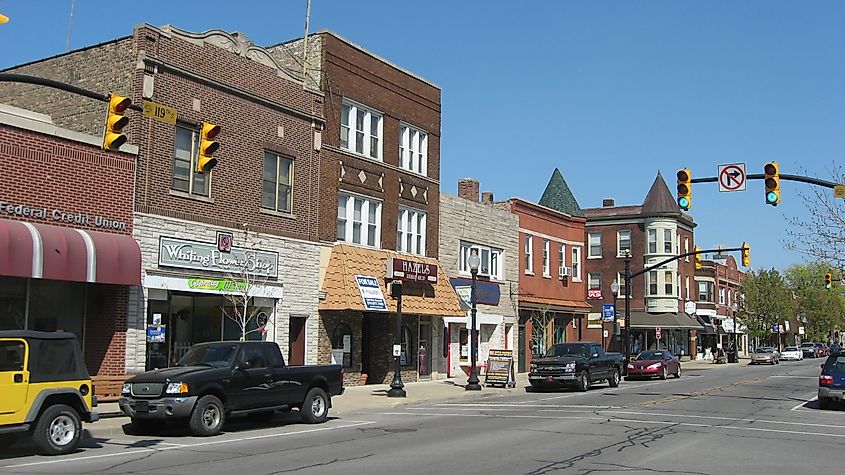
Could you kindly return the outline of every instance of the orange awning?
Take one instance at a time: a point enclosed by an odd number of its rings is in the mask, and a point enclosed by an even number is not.
[[[520,296],[518,305],[522,308],[547,310],[548,311],[563,313],[585,314],[590,313],[591,305],[583,301],[570,300],[533,296]]]

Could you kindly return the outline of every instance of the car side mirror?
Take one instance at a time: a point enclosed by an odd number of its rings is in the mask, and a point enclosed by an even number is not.
[[[245,370],[250,369],[250,365],[251,366],[249,361],[245,361],[238,364],[235,369],[238,370],[242,371]]]

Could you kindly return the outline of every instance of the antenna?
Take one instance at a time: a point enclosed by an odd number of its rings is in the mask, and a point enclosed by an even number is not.
[[[68,52],[70,48],[70,43],[72,24],[73,14],[74,10],[75,0],[70,0],[70,11],[67,29],[66,40],[66,52]]]
[[[303,40],[303,87],[307,87],[307,69],[308,41],[308,37],[310,16],[310,12],[311,0],[307,0],[306,12],[305,21],[305,30]]]

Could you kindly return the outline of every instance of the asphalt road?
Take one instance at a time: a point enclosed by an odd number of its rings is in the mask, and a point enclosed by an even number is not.
[[[90,433],[81,452],[63,457],[31,456],[31,449],[22,443],[0,457],[0,473],[64,473],[239,474],[248,475],[289,473],[350,474],[473,473],[534,474],[557,473],[670,473],[674,474],[839,473],[845,460],[845,409],[822,411],[814,403],[820,359],[769,366],[738,365],[686,371],[682,378],[662,381],[625,381],[615,390],[599,384],[588,392],[526,392],[515,396],[472,399],[346,414],[318,426],[299,423],[295,413],[259,423],[240,421],[227,425],[226,434],[213,438],[195,438],[174,427],[159,435],[125,435],[125,418],[107,420],[88,426]]]

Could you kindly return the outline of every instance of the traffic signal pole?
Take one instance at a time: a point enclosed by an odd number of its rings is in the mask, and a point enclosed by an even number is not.
[[[806,183],[833,189],[838,184],[836,183],[816,178],[799,175],[783,174],[779,174],[780,180],[794,181]],[[703,177],[701,178],[696,178],[690,179],[691,183],[699,183],[718,182],[718,177]],[[747,180],[765,180],[765,174],[748,174],[746,177]]]

